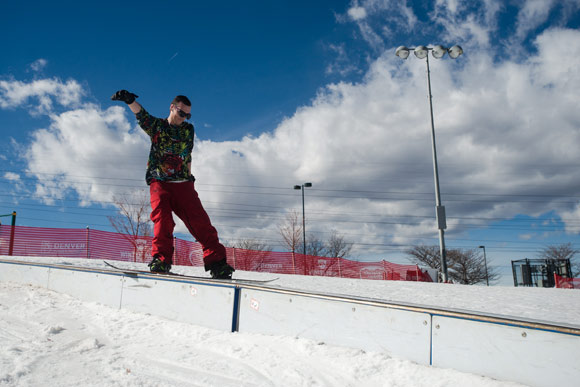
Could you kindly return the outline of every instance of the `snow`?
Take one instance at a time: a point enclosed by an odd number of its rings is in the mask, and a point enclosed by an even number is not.
[[[172,321],[151,315],[112,308],[96,303],[86,302],[39,287],[3,282],[0,286],[0,386],[305,386],[513,386],[517,384],[446,369],[425,366],[379,353],[333,346],[301,338],[225,332]],[[275,286],[319,292],[339,293],[379,299],[440,307],[449,307],[556,322],[578,326],[580,321],[580,290],[469,286],[276,275],[265,273],[236,272],[235,276],[256,279],[280,276]],[[105,268],[101,261],[56,258],[14,257],[20,260]],[[204,275],[201,268],[175,267],[176,272]],[[129,267],[143,268],[144,264],[125,264]]]

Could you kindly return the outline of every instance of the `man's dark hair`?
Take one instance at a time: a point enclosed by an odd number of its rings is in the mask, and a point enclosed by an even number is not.
[[[172,104],[175,104],[180,102],[187,106],[191,106],[191,102],[190,101],[187,97],[182,95],[177,95],[172,102]]]

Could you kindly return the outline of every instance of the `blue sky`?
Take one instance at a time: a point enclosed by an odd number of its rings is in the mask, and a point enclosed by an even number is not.
[[[580,249],[580,164],[577,150],[580,146],[580,114],[578,110],[580,35],[580,1],[413,1],[281,1],[160,3],[143,1],[137,6],[117,2],[81,3],[13,2],[4,6],[6,17],[0,28],[3,51],[0,61],[0,182],[0,214],[18,211],[18,225],[49,227],[86,227],[111,230],[107,217],[115,214],[112,197],[143,192],[148,142],[127,108],[108,99],[121,87],[140,95],[139,100],[153,115],[164,116],[174,95],[189,95],[197,137],[193,167],[200,195],[225,242],[256,238],[282,250],[277,229],[289,210],[301,211],[301,197],[292,187],[310,180],[314,186],[306,191],[307,230],[324,240],[334,229],[354,243],[353,258],[406,262],[404,250],[415,244],[437,244],[425,64],[412,56],[404,62],[393,54],[398,45],[460,44],[466,53],[458,59],[430,60],[442,197],[448,216],[447,244],[450,249],[486,246],[488,259],[509,277],[509,260],[535,257],[547,245],[571,242]]]

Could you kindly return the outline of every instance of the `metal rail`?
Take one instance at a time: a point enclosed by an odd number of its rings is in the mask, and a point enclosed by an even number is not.
[[[312,292],[292,289],[271,285],[240,283],[227,283],[209,278],[205,279],[193,279],[176,277],[160,274],[144,274],[136,275],[140,277],[164,281],[198,284],[204,284],[216,286],[226,286],[238,289],[251,289],[287,295],[313,298],[339,302],[345,302],[369,306],[427,313],[433,316],[442,316],[496,324],[507,325],[522,328],[554,332],[576,336],[580,336],[580,325],[576,325],[507,316],[457,309],[421,305],[345,295]],[[98,273],[118,276],[135,277],[113,269],[32,262],[0,259],[0,264],[7,264],[24,265],[56,269]]]

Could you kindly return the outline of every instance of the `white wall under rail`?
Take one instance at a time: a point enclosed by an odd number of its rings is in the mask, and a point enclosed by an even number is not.
[[[274,292],[270,290],[242,288],[240,298],[239,331],[265,334],[303,337],[336,345],[352,347],[370,351],[382,352],[419,363],[429,365],[430,361],[431,316],[427,313],[373,306],[344,300],[338,301],[332,299],[316,298],[303,295]]]
[[[580,379],[580,329],[547,329],[540,325],[488,319],[484,317],[396,305],[373,301],[327,295],[316,295],[277,288],[213,283],[148,276],[132,276],[109,270],[46,265],[0,260],[0,280],[35,285],[114,307],[149,313],[179,321],[222,330],[304,337],[332,344],[382,352],[419,363],[458,370],[527,384],[533,386],[548,386],[577,383]]]

